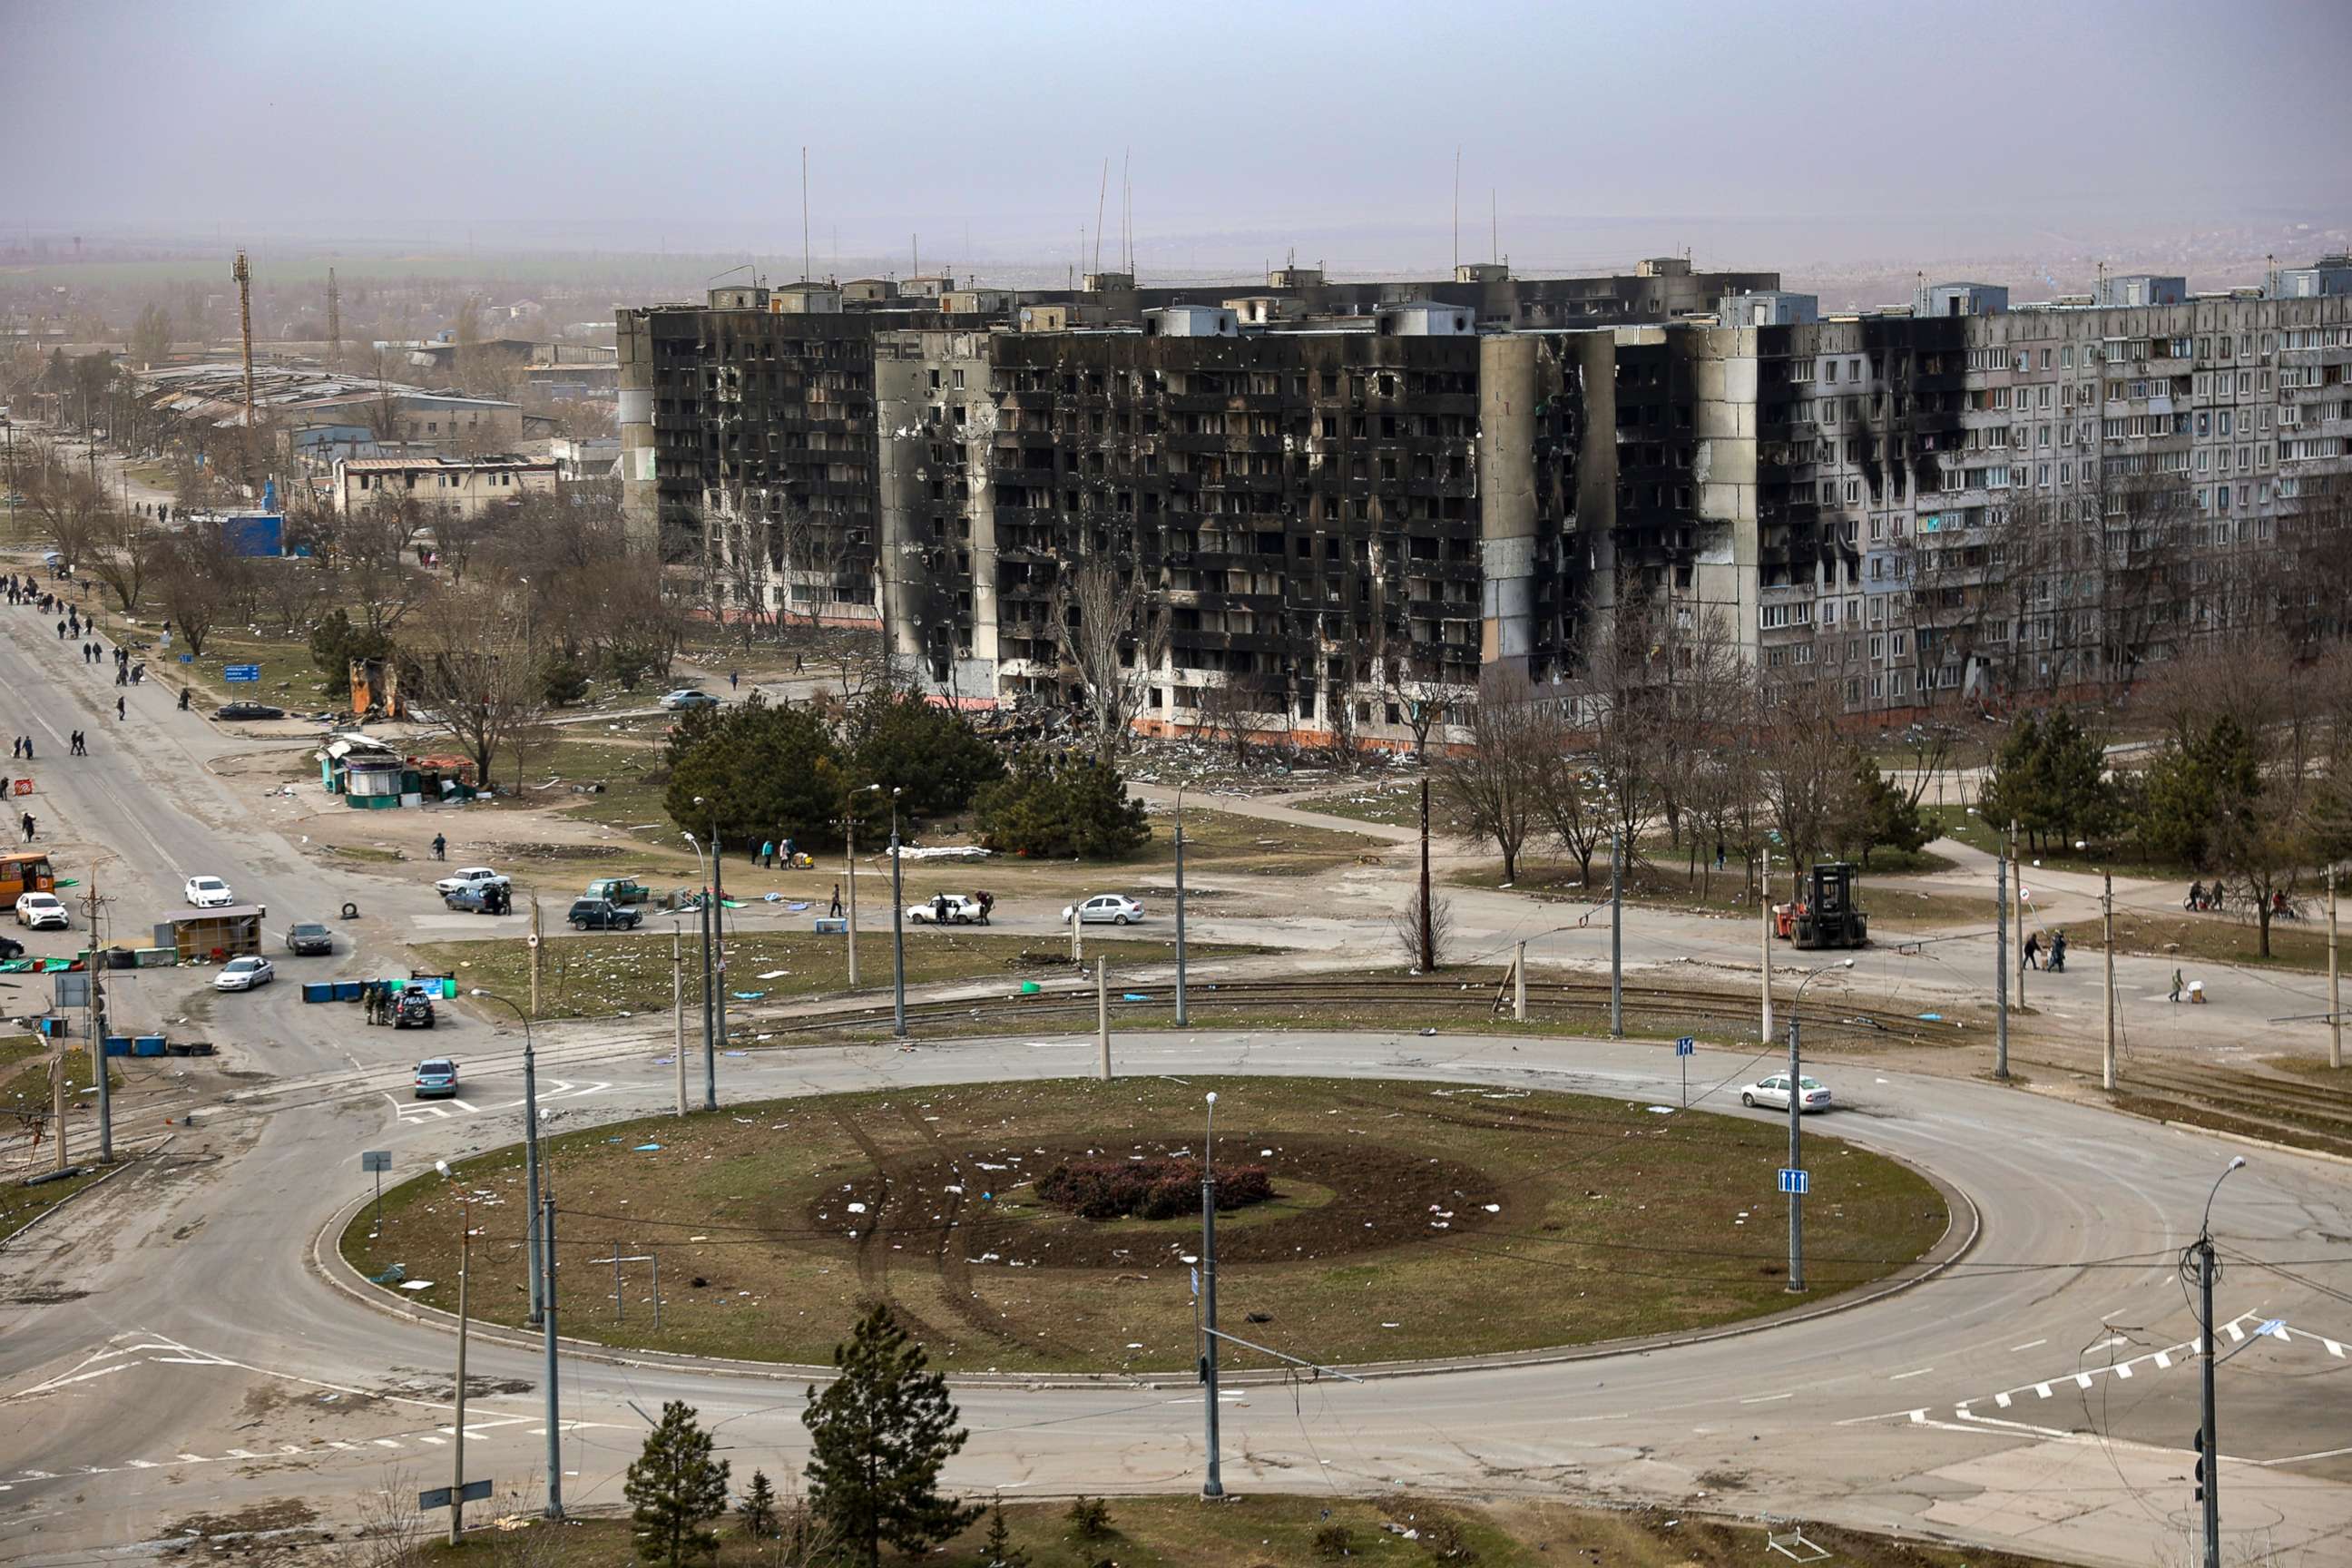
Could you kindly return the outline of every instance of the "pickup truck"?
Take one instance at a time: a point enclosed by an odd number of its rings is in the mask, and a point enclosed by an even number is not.
[[[647,901],[651,896],[650,889],[631,879],[599,879],[589,883],[582,897],[583,900],[605,900],[619,905],[636,905]]]

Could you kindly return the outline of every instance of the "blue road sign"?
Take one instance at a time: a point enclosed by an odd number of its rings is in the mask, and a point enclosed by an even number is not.
[[[252,683],[260,680],[260,667],[257,664],[225,666],[223,674],[225,681]]]
[[[1803,1169],[1781,1168],[1779,1172],[1779,1189],[1781,1193],[1801,1195],[1809,1193],[1809,1172]]]
[[[1695,1053],[1696,1037],[1685,1037],[1677,1039],[1675,1043],[1675,1049],[1677,1057],[1689,1057]]]
[[[419,1491],[419,1508],[424,1510],[432,1510],[451,1506],[451,1488],[442,1488]],[[491,1496],[492,1483],[488,1479],[466,1482],[459,1490],[459,1500],[467,1502],[485,1500]]]

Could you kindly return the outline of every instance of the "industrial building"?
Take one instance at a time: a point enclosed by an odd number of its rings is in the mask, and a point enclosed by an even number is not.
[[[1121,273],[1060,293],[905,286],[714,289],[708,304],[620,313],[624,498],[636,526],[709,558],[724,612],[875,621],[927,689],[959,702],[1064,701],[1078,683],[1072,580],[1091,561],[1116,570],[1140,723],[1174,729],[1213,721],[1396,740],[1420,703],[1446,703],[1499,668],[1572,700],[1597,647],[1636,643],[1664,678],[1704,635],[1725,642],[1765,679],[1822,679],[1851,714],[1900,717],[1948,700],[2127,681],[2190,637],[2278,614],[2279,563],[2312,553],[2313,499],[2347,468],[2352,268],[2337,258],[2279,274],[2276,288],[2191,297],[2179,277],[2105,277],[2096,297],[2014,307],[1998,285],[1923,282],[1907,309],[1829,318],[1770,273],[1698,273],[1669,258],[1617,279],[1520,279],[1484,263],[1436,282],[1332,285],[1317,269],[1276,268],[1262,289],[1141,289]]]

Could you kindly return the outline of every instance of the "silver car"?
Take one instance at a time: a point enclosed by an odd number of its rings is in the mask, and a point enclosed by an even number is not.
[[[1742,1091],[1741,1103],[1748,1107],[1768,1106],[1786,1110],[1790,1103],[1789,1076],[1783,1073],[1768,1077]],[[1810,1076],[1800,1076],[1801,1113],[1825,1110],[1832,1106],[1832,1095],[1827,1087]]]

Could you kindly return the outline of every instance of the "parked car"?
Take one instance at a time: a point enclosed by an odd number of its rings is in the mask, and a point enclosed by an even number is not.
[[[642,921],[642,910],[618,904],[608,899],[591,898],[575,900],[566,919],[577,930],[635,930]]]
[[[1783,1073],[1769,1077],[1742,1091],[1741,1103],[1748,1107],[1767,1106],[1786,1110],[1790,1104],[1789,1076]],[[1800,1076],[1801,1113],[1830,1109],[1832,1097],[1827,1087],[1810,1076]]]
[[[330,929],[320,922],[297,922],[289,928],[286,942],[289,951],[298,955],[307,956],[332,954],[333,950],[333,937]]]
[[[394,1011],[394,1023],[395,1028],[420,1027],[430,1029],[435,1026],[436,1017],[432,999],[421,990],[410,989],[400,994]]]
[[[457,1065],[450,1058],[428,1058],[417,1064],[415,1074],[414,1099],[455,1097],[459,1091]]]
[[[12,961],[23,956],[26,951],[24,944],[15,939],[0,936],[0,962]]]
[[[1146,911],[1139,901],[1126,895],[1112,894],[1090,897],[1081,904],[1065,907],[1061,914],[1061,921],[1066,924],[1075,917],[1084,923],[1111,923],[1123,927],[1144,917]]]
[[[455,911],[496,914],[511,912],[511,895],[509,887],[502,880],[454,889],[443,895],[446,907]]]
[[[70,919],[67,908],[52,892],[26,892],[18,897],[15,908],[19,925],[32,929],[70,929]]]
[[[907,905],[904,917],[910,924],[987,924],[992,900],[975,895],[952,893],[936,896],[933,900]]]
[[[268,959],[257,956],[241,956],[230,960],[221,970],[213,983],[215,989],[222,991],[250,990],[269,983],[275,979],[274,967]]]
[[[284,719],[287,711],[280,708],[254,700],[237,700],[224,704],[216,710],[216,717],[224,720],[239,721],[262,721]]]
[[[713,695],[693,689],[678,689],[665,694],[659,699],[658,707],[667,710],[679,711],[700,708],[714,708],[720,705],[720,700]]]
[[[188,903],[198,908],[226,907],[235,904],[235,895],[229,885],[217,877],[197,876],[187,879],[184,886],[184,896]]]
[[[436,890],[446,897],[451,893],[462,889],[475,889],[490,884],[506,884],[510,879],[488,867],[462,868],[451,875],[439,879],[435,883]]]
[[[651,890],[645,885],[629,878],[598,879],[589,883],[582,897],[585,900],[608,900],[617,904],[633,905],[646,902],[651,897]]]

